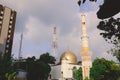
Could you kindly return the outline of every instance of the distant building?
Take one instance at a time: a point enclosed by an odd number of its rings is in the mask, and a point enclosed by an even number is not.
[[[7,54],[7,57],[10,57],[11,55],[12,45],[13,41],[14,31],[16,19],[16,11],[13,10],[5,6],[1,5],[0,6],[0,52],[4,53],[5,57]]]

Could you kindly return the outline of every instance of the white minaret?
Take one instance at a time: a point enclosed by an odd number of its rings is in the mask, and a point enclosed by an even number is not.
[[[88,37],[87,33],[86,26],[85,14],[83,12],[81,16],[82,18],[82,38],[81,36],[82,44],[82,50],[81,54],[82,62],[82,70],[83,74],[82,72],[83,80],[86,78],[90,78],[90,68],[92,67],[92,63],[91,58],[92,54],[89,49],[88,42]]]

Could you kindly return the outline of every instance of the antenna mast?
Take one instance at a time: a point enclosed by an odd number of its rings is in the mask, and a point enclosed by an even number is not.
[[[56,31],[56,27],[53,27],[53,41],[52,45],[53,49],[53,55],[55,58],[56,59],[57,46],[57,42]]]
[[[22,44],[23,34],[21,34],[21,38],[20,43],[19,52],[18,59],[21,60],[22,58],[21,54],[22,50],[21,52]]]

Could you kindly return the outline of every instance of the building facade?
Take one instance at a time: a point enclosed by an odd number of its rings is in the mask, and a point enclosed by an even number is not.
[[[15,26],[16,18],[16,11],[13,10],[5,6],[1,5],[0,6],[0,52],[4,53],[3,54],[3,56],[11,57],[11,53],[13,40]]]
[[[60,64],[59,65],[55,64],[57,65],[51,65],[51,70],[50,75],[48,80],[75,80],[75,70],[77,70],[82,66],[78,64],[77,63],[77,59],[76,55],[72,52],[71,51],[67,51],[63,53],[60,58]]]

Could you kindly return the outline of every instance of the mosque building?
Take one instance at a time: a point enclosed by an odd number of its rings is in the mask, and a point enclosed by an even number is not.
[[[83,12],[81,16],[82,22],[82,38],[81,36],[82,44],[82,49],[81,53],[82,65],[78,64],[77,63],[77,58],[76,56],[72,51],[68,50],[63,53],[60,58],[60,64],[51,65],[51,70],[49,78],[49,80],[75,80],[75,70],[79,69],[81,66],[82,70],[82,79],[85,80],[87,77],[89,80],[90,76],[90,68],[92,67],[92,63],[91,59],[92,53],[89,49],[88,42],[88,38],[86,26],[85,14]],[[56,42],[54,37],[54,44],[52,45],[56,45]],[[52,48],[56,49],[56,47],[54,47]],[[55,51],[57,50],[53,50]]]
[[[92,66],[92,59],[91,61],[92,52],[89,50],[88,39],[89,38],[87,34],[86,24],[85,15],[83,12],[81,16],[82,22],[82,35],[81,39],[82,43],[82,50],[80,54],[82,60],[82,64],[78,64],[77,58],[75,54],[72,51],[68,50],[66,51],[61,55],[59,63],[49,65],[51,66],[51,72],[50,72],[48,80],[75,80],[75,71],[79,69],[80,68],[82,68],[82,79],[85,80],[87,77],[89,80],[90,76],[90,69]],[[54,57],[58,56],[56,55],[57,49],[57,42],[56,31],[56,27],[54,27],[53,34],[53,51]],[[20,70],[17,76],[17,80],[26,80],[26,75],[27,73],[23,71]]]
[[[50,80],[73,80],[75,76],[74,77],[74,72],[75,70],[80,68],[82,66],[77,64],[77,59],[76,55],[72,52],[68,50],[68,51],[65,52],[61,55],[60,60],[60,64],[58,65],[52,65],[51,67]]]

